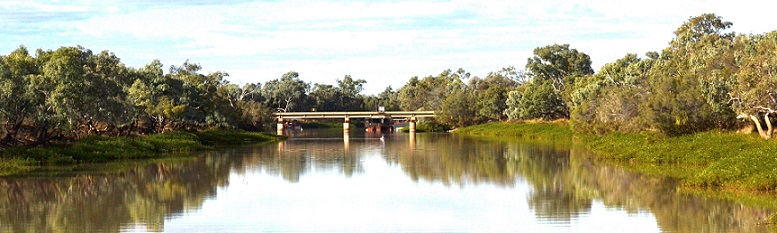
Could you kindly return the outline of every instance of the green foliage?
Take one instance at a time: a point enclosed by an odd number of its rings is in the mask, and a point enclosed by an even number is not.
[[[364,105],[364,109],[369,110],[376,110],[382,106],[387,111],[400,111],[399,94],[390,86],[376,96],[372,95],[368,96],[362,96]]]
[[[509,119],[514,120],[519,120],[540,118],[548,120],[553,119],[566,118],[567,110],[559,92],[554,89],[551,81],[540,79],[533,79],[532,81],[522,86],[517,90],[510,92],[507,99],[507,108],[505,112]]]
[[[651,94],[648,98],[648,103],[652,125],[663,132],[672,135],[684,134],[703,131],[715,128],[729,128],[734,120],[733,111],[728,107],[727,88],[724,84],[730,76],[733,57],[727,56],[732,44],[733,34],[723,34],[723,31],[730,27],[731,23],[722,21],[720,17],[709,14],[692,18],[675,31],[676,38],[670,42],[670,46],[663,51],[661,57],[651,70],[649,80]]]
[[[457,129],[454,133],[463,134],[489,136],[511,137],[524,139],[539,140],[564,141],[571,142],[573,134],[566,122],[554,122],[532,123],[523,122],[511,123],[500,123],[494,122]]]
[[[548,46],[534,49],[534,56],[528,59],[526,67],[532,77],[551,81],[557,91],[563,91],[567,85],[574,83],[574,80],[565,80],[569,77],[578,77],[594,73],[592,72],[590,56],[575,49],[570,49],[569,44],[560,45],[556,44]]]
[[[442,104],[442,109],[439,120],[455,127],[460,127],[472,125],[476,119],[472,116],[476,116],[475,108],[472,108],[472,103],[476,101],[474,95],[470,92],[466,90],[457,90],[446,97]]]
[[[604,133],[617,131],[622,132],[639,132],[645,128],[645,120],[643,116],[648,94],[646,90],[646,81],[648,73],[655,60],[651,59],[640,59],[634,54],[629,54],[613,63],[605,64],[598,73],[581,78],[575,83],[575,87],[570,96],[571,118],[573,129],[577,132],[585,132]]]
[[[309,107],[307,107],[305,111],[329,111],[353,111],[369,109],[373,111],[377,110],[376,102],[370,102],[371,107],[366,107],[366,102],[365,97],[360,94],[363,89],[362,85],[367,82],[365,80],[361,79],[354,80],[350,75],[346,75],[343,80],[337,80],[339,86],[335,86],[324,84],[314,84],[313,89],[307,97]]]
[[[309,89],[310,85],[306,83],[299,78],[299,73],[292,71],[285,73],[280,79],[273,80],[266,82],[262,91],[262,95],[265,96],[267,105],[272,107],[279,111],[287,112],[292,111],[303,111],[303,102],[307,96],[307,90]]]
[[[761,140],[753,135],[747,135],[710,131],[676,137],[663,137],[653,134],[608,134],[592,137],[584,137],[586,145],[601,157],[606,159],[639,166],[650,165],[654,167],[651,173],[671,175],[682,179],[686,186],[758,191],[777,191],[777,184],[774,170],[777,166],[777,146],[775,142]]]
[[[558,44],[534,49],[534,57],[528,59],[526,67],[531,81],[523,85],[515,92],[511,92],[508,97],[505,113],[509,119],[527,119],[538,118],[549,119],[570,118],[568,103],[576,80],[582,77],[593,73],[590,57],[586,54],[570,48],[568,44],[556,45]]]
[[[437,122],[448,127],[461,127],[484,122],[501,120],[505,118],[504,111],[506,107],[507,92],[515,88],[519,83],[514,79],[517,75],[513,68],[505,68],[498,72],[491,72],[485,78],[473,77],[461,68],[456,71],[446,70],[436,76],[428,76],[419,80],[417,76],[412,78],[396,94],[400,108],[406,110],[433,110],[441,114]],[[392,97],[387,92],[388,100]]]
[[[736,190],[750,192],[777,192],[777,142],[761,140],[758,136],[715,131],[708,131],[676,137],[668,137],[658,133],[641,133],[637,134],[609,133],[601,135],[578,135],[574,139],[595,153],[597,157],[643,173],[669,176],[680,179],[684,187],[723,190]],[[474,135],[509,137],[534,140],[563,141],[572,141],[573,134],[568,125],[564,123],[549,123],[490,123],[457,129],[455,133]]]
[[[717,129],[728,130],[743,124],[736,118],[745,120],[756,127],[763,138],[772,138],[772,123],[777,107],[774,96],[777,84],[771,74],[777,71],[776,53],[777,33],[773,32],[760,35],[738,35],[727,31],[732,24],[713,14],[704,14],[696,17],[692,17],[675,31],[675,37],[660,54],[653,52],[647,54],[648,59],[641,59],[632,54],[602,67],[598,73],[578,78],[568,97],[562,94],[562,99],[569,103],[573,128],[579,132],[607,133],[612,132],[638,132],[646,130],[654,130],[667,135],[681,135]],[[511,111],[512,116],[519,117],[518,111]],[[518,100],[521,95],[513,94]]]
[[[416,128],[416,133],[437,132],[446,132],[451,129],[446,126],[433,121],[430,121],[426,122],[421,122],[417,123]],[[404,127],[397,131],[403,133],[409,133],[409,127]]]
[[[97,135],[124,135],[154,133],[178,129],[199,130],[214,127],[259,130],[271,120],[271,112],[268,107],[256,103],[265,100],[259,96],[260,85],[248,84],[243,87],[231,85],[224,79],[228,74],[221,72],[200,75],[201,66],[187,61],[180,66],[171,66],[169,74],[164,74],[162,62],[155,60],[141,69],[127,68],[115,54],[105,51],[95,54],[91,50],[78,46],[45,51],[40,49],[32,57],[23,46],[6,56],[0,56],[0,147],[47,144],[50,140],[71,140]]]
[[[0,161],[0,176],[6,176],[19,173],[26,172],[33,170],[39,163],[32,159],[5,158],[1,158]]]
[[[236,130],[209,130],[195,133],[188,132],[174,131],[142,137],[114,137],[90,136],[71,144],[58,144],[41,147],[13,147],[0,152],[0,174],[11,174],[29,170],[40,164],[71,164],[83,162],[104,162],[108,161],[169,156],[163,153],[176,153],[197,151],[209,149],[213,147],[248,144],[281,140],[280,136]]]

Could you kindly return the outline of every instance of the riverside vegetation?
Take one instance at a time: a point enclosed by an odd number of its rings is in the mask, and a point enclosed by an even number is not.
[[[158,133],[173,130],[199,130],[216,127],[229,129],[260,130],[273,125],[272,111],[357,111],[374,110],[381,106],[386,110],[433,110],[439,115],[428,123],[432,130],[457,128],[489,122],[543,118],[547,120],[568,119],[574,131],[601,134],[616,132],[632,133],[654,131],[671,137],[713,130],[733,130],[749,124],[764,138],[772,138],[772,119],[777,112],[777,101],[772,97],[777,89],[777,80],[771,75],[777,72],[777,31],[760,34],[736,34],[728,30],[733,24],[712,13],[693,17],[678,27],[667,47],[659,52],[647,52],[643,58],[631,53],[594,71],[590,57],[566,44],[556,44],[536,48],[523,70],[507,67],[478,78],[461,68],[423,77],[414,76],[396,90],[389,86],[377,95],[362,95],[364,80],[346,75],[334,85],[304,82],[299,73],[291,71],[274,80],[240,85],[228,83],[226,72],[200,73],[202,66],[186,61],[181,66],[172,65],[165,74],[161,61],[156,60],[141,68],[126,67],[116,55],[107,51],[96,54],[83,47],[63,47],[53,51],[38,49],[33,57],[23,45],[7,56],[0,56],[0,148],[28,144],[39,145],[51,141],[78,139],[93,135],[129,135]]]
[[[575,141],[583,144],[600,158],[616,162],[639,171],[651,174],[664,174],[683,180],[686,186],[752,191],[777,191],[777,142],[761,140],[758,136],[716,131],[709,131],[676,137],[667,137],[652,133],[636,133],[632,134],[614,133],[602,135],[591,135],[579,134],[574,137]],[[540,122],[522,123],[492,123],[468,127],[457,130],[456,133],[475,135],[517,137],[515,138],[550,140],[562,142],[573,140],[572,131],[567,123],[561,122],[546,123]]]
[[[777,142],[763,140],[757,135],[731,132],[711,131],[673,137],[669,137],[652,132],[634,133],[612,133],[601,135],[574,133],[566,121],[547,122],[535,121],[533,122],[513,122],[491,123],[461,128],[456,133],[470,135],[493,136],[527,139],[536,139],[558,143],[573,143],[581,145],[595,153],[595,158],[645,174],[668,176],[679,180],[681,185],[678,191],[733,200],[747,205],[777,209],[777,200],[772,196],[777,190]],[[777,214],[769,223],[777,223]]]
[[[129,136],[117,137],[91,136],[70,144],[57,143],[38,147],[22,146],[10,148],[2,152],[2,159],[0,159],[0,176],[20,173],[33,170],[43,165],[51,165],[55,164],[64,165],[88,162],[103,162],[132,159],[143,159],[175,156],[197,151],[211,149],[218,147],[249,144],[281,140],[284,137],[274,135],[236,130],[207,130],[200,132],[190,132],[176,131],[140,137]]]
[[[434,110],[439,116],[427,122],[431,130],[457,128],[489,122],[535,119],[568,121],[568,126],[557,130],[548,125],[527,126],[541,133],[521,133],[520,137],[556,139],[574,134],[583,135],[591,149],[612,160],[648,164],[685,181],[686,186],[711,187],[739,190],[775,191],[774,162],[773,127],[777,101],[777,31],[760,34],[737,34],[728,30],[733,25],[713,13],[690,18],[676,29],[666,48],[659,52],[647,52],[643,58],[631,53],[594,71],[588,55],[565,44],[557,44],[536,48],[522,71],[512,67],[489,73],[483,78],[471,75],[463,69],[445,70],[438,75],[410,78],[405,85],[396,90],[391,87],[377,95],[361,95],[365,81],[346,75],[334,85],[308,83],[300,79],[300,74],[292,71],[268,82],[239,85],[226,82],[227,73],[200,74],[201,66],[186,61],[180,66],[171,66],[168,73],[163,72],[163,65],[156,60],[139,69],[124,66],[115,55],[106,51],[96,54],[82,47],[65,47],[52,51],[37,50],[34,57],[23,46],[9,55],[0,57],[0,147],[9,152],[19,145],[45,145],[50,142],[89,140],[96,135],[112,136],[162,133],[174,130],[201,130],[214,127],[230,129],[259,130],[273,125],[271,113],[275,111],[340,111],[373,110],[382,105],[387,110]],[[757,130],[757,136],[728,133],[748,126]],[[490,131],[513,135],[497,123],[485,125]],[[6,164],[25,164],[24,160]]]

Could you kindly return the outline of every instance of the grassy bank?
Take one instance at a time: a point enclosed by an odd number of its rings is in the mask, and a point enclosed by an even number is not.
[[[0,176],[14,174],[32,170],[39,166],[49,164],[73,164],[85,162],[103,162],[119,160],[162,157],[173,155],[177,152],[189,152],[210,149],[215,147],[256,143],[281,140],[279,136],[253,132],[226,130],[210,130],[202,132],[170,132],[140,137],[101,137],[97,136],[89,137],[71,144],[56,144],[39,147],[13,147],[0,152]]]
[[[677,137],[663,137],[649,133],[641,134],[622,134],[616,133],[599,136],[575,136],[575,141],[582,143],[599,157],[643,173],[667,175],[680,179],[685,187],[720,190],[727,192],[777,192],[777,142],[773,140],[764,140],[754,135],[746,135],[727,132],[705,132]],[[568,140],[572,138],[572,132],[567,124],[561,122],[557,123],[492,123],[463,128],[456,133],[496,136],[506,136],[527,139],[556,140]]]
[[[437,124],[430,123],[424,122],[420,122],[422,123],[417,123],[415,132],[419,133],[432,132],[446,132],[448,129],[441,125]],[[399,128],[398,132],[403,133],[409,133],[409,126]]]
[[[495,122],[457,129],[455,133],[467,134],[471,135],[490,136],[509,137],[533,140],[563,140],[572,141],[573,134],[568,125],[565,121],[558,121],[556,122],[517,122],[503,123]]]
[[[584,138],[586,146],[603,158],[630,164],[634,168],[643,172],[666,174],[682,179],[685,186],[701,187],[728,190],[765,191],[770,192],[777,191],[777,141],[760,139],[755,135],[746,135],[727,132],[705,132],[697,134],[666,138],[643,134],[610,134],[602,136]],[[634,166],[640,164],[648,164],[651,166]]]

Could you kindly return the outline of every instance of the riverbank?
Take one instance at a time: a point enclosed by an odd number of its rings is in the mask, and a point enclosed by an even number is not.
[[[614,133],[600,136],[574,135],[567,123],[562,121],[550,123],[491,123],[463,128],[455,133],[478,135],[515,137],[525,139],[570,140],[581,143],[596,154],[598,158],[611,161],[639,172],[658,175],[666,175],[679,179],[684,187],[720,190],[726,192],[777,192],[777,142],[770,140],[764,140],[753,134],[748,135],[729,132],[706,132],[676,137],[663,137],[649,133],[639,134],[628,134]]]
[[[533,140],[547,140],[560,141],[564,140],[571,141],[573,137],[573,133],[566,121],[554,121],[552,122],[530,122],[510,123],[494,122],[457,129],[452,133],[485,136],[510,137],[515,138]]]
[[[281,136],[262,133],[233,130],[209,130],[201,132],[168,132],[160,134],[136,137],[110,137],[92,136],[71,144],[55,144],[37,147],[13,147],[0,152],[0,176],[16,174],[32,170],[43,165],[60,164],[73,164],[89,162],[104,162],[120,160],[154,158],[179,155],[181,153],[207,150],[224,146],[240,145],[282,140]]]

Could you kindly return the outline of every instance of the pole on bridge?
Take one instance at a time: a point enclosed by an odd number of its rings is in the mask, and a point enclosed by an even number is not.
[[[277,126],[277,132],[275,132],[279,135],[283,135],[284,125],[284,121],[282,117],[278,117]]]

